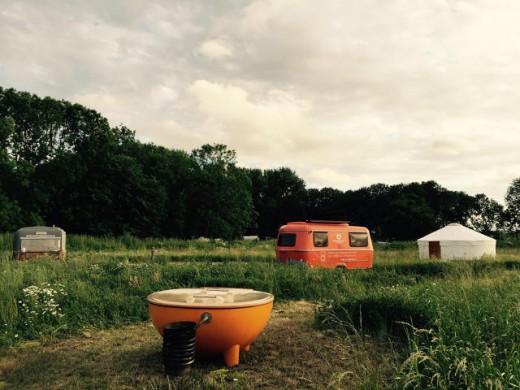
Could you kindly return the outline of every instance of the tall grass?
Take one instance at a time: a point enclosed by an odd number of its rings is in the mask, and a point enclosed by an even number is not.
[[[152,292],[166,289],[208,286],[243,287],[272,292],[277,300],[303,299],[321,302],[323,309],[315,315],[319,325],[367,335],[384,343],[389,339],[398,345],[402,355],[402,365],[395,370],[396,388],[520,388],[520,293],[520,251],[510,247],[499,249],[496,260],[487,259],[472,261],[418,261],[417,247],[409,243],[384,245],[385,249],[376,248],[373,269],[345,271],[284,266],[274,261],[274,242],[231,242],[196,240],[139,240],[130,236],[104,239],[70,235],[67,260],[60,261],[50,258],[26,261],[11,261],[11,237],[0,235],[0,286],[0,354],[5,354],[9,347],[24,340],[64,336],[81,332],[89,328],[105,328],[149,321],[146,296]]]
[[[107,255],[80,253],[68,257],[64,262],[50,258],[28,261],[14,261],[4,255],[0,261],[0,283],[3,287],[0,291],[0,313],[2,322],[0,326],[0,349],[15,344],[20,340],[41,337],[52,337],[80,332],[87,327],[113,327],[149,320],[146,298],[152,292],[167,289],[208,286],[216,286],[252,288],[273,293],[277,300],[292,299],[318,300],[324,297],[339,298],[350,288],[346,274],[335,270],[313,269],[301,267],[289,267],[271,262],[260,261],[240,262],[173,262],[159,259],[136,262],[133,256],[131,262],[118,256],[114,258]],[[26,290],[35,291],[34,296],[27,295]],[[55,310],[43,312],[46,308]]]
[[[68,235],[68,250],[73,251],[104,251],[141,250],[151,250],[151,248],[173,250],[180,250],[193,248],[211,250],[215,249],[216,247],[229,245],[228,243],[217,240],[185,240],[170,238],[140,238],[130,235],[125,235],[117,237],[110,236],[108,237],[98,237],[83,235]]]
[[[518,388],[520,384],[520,278],[518,271],[519,261],[512,268],[509,262],[468,262],[443,263],[442,273],[433,273],[434,278],[414,278],[409,265],[393,272],[382,272],[379,277],[388,279],[387,285],[379,280],[372,289],[367,289],[344,300],[334,302],[317,314],[317,320],[320,325],[369,334],[380,340],[392,340],[401,346],[403,365],[396,370],[396,388],[430,389],[467,388],[479,389],[490,388]],[[406,276],[397,282],[396,276],[402,270]]]
[[[426,329],[415,329],[410,337],[409,354],[400,371],[400,383],[406,388],[436,389],[443,388],[518,388],[520,384],[520,331],[519,303],[520,280],[517,275],[509,275],[498,279],[470,280],[459,283],[450,283],[445,286],[437,286],[431,294],[437,297],[437,315],[433,324],[427,331],[427,337],[424,336]]]
[[[85,235],[67,234],[67,250],[71,252],[76,251],[115,251],[138,250],[150,250],[154,248],[158,250],[188,250],[190,249],[211,251],[217,248],[262,248],[267,245],[273,247],[274,240],[263,241],[247,240],[225,241],[217,239],[213,240],[203,238],[188,240],[162,237],[156,238],[140,238],[127,234],[120,236],[111,236],[101,237]],[[11,251],[13,243],[13,233],[0,233],[0,251]]]

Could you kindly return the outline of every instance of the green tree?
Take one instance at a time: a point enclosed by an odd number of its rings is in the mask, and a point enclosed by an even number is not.
[[[278,168],[280,169],[267,170],[263,171],[263,177],[256,177],[255,182],[262,186],[255,189],[255,199],[256,201],[255,208],[258,213],[258,233],[260,237],[275,237],[280,226],[291,221],[305,220],[307,217],[306,207],[307,203],[307,193],[304,181],[296,175],[296,173],[288,168]]]
[[[371,232],[375,240],[383,240],[388,239],[385,226],[382,222],[389,211],[388,206],[389,202],[393,199],[390,186],[384,184],[378,183],[355,191],[351,190],[346,192],[343,203],[347,219],[353,225],[359,225],[367,227]]]
[[[429,206],[425,199],[413,193],[405,193],[400,196],[392,200],[388,205],[388,211],[382,221],[385,227],[385,238],[392,240],[415,240],[427,234],[436,228],[435,221],[436,217],[433,211]]]
[[[16,177],[14,173],[13,165],[6,156],[6,153],[3,153],[0,149],[0,232],[13,231],[19,228],[21,223],[20,218],[23,214],[23,211],[20,205],[13,196],[13,189],[16,183]]]
[[[191,157],[195,163],[191,173],[191,184],[189,189],[188,203],[189,217],[186,222],[188,235],[192,237],[201,236],[212,238],[232,239],[241,237],[254,221],[254,210],[252,200],[252,194],[251,181],[245,170],[236,166],[235,150],[228,150],[226,146],[220,144],[210,145],[206,144],[200,148],[192,151]]]
[[[348,220],[347,213],[344,200],[345,196],[344,192],[328,187],[326,187],[319,190],[317,189],[311,189],[307,190],[307,196],[308,200],[307,209],[307,213],[310,219],[325,220]]]
[[[15,161],[10,156],[12,145],[10,141],[15,125],[14,121],[8,117],[0,117],[0,231],[13,231],[24,225],[36,225],[42,222],[39,212],[42,198],[41,194],[34,190],[32,179],[34,168],[26,161]]]
[[[7,143],[12,127],[10,121],[5,118],[0,118],[0,231],[11,231],[16,229],[17,223],[17,217],[21,211],[19,205],[11,198],[10,189],[15,181],[13,165],[8,156]]]
[[[517,237],[520,230],[520,178],[515,178],[512,182],[510,186],[508,187],[505,198],[506,209],[505,214],[505,224],[509,232],[515,234]]]
[[[166,195],[164,188],[160,186],[155,177],[145,174],[141,162],[130,154],[135,148],[127,149],[131,146],[128,140],[124,141],[112,139],[113,133],[108,133],[103,146],[86,148],[77,153],[63,153],[49,162],[38,167],[38,177],[42,191],[48,195],[46,219],[52,221],[70,232],[98,235],[121,235],[126,233],[138,236],[154,236],[160,234],[162,222],[165,217]]]
[[[477,194],[474,198],[474,204],[468,222],[469,226],[475,230],[487,235],[492,235],[498,233],[502,226],[504,210],[503,206],[494,200],[489,198],[484,194]]]
[[[35,95],[10,89],[0,88],[0,124],[2,135],[2,156],[9,162],[3,166],[3,182],[3,199],[8,199],[11,205],[8,209],[17,211],[17,225],[55,224],[54,220],[46,218],[53,214],[49,209],[54,206],[48,203],[53,197],[54,189],[62,184],[72,184],[56,176],[52,182],[47,182],[38,176],[45,171],[44,166],[64,156],[63,160],[69,161],[71,155],[86,152],[100,155],[114,144],[121,145],[134,136],[125,128],[110,128],[106,119],[96,112],[79,105],[53,99],[47,97],[42,99]],[[67,192],[76,192],[75,186],[67,186],[62,189]]]
[[[86,146],[86,141],[100,137],[102,139],[109,133],[119,136],[128,132],[126,128],[118,128],[110,129],[107,119],[95,111],[80,105],[46,97],[42,99],[35,95],[25,92],[19,92],[13,89],[4,89],[0,87],[0,118],[11,121],[13,127],[6,138],[10,157],[14,162],[24,161],[33,167],[48,161],[61,153],[73,151],[78,151]]]
[[[198,149],[192,150],[191,157],[200,168],[211,167],[217,167],[225,171],[229,168],[236,165],[236,151],[227,149],[227,146],[222,144],[205,144]]]
[[[182,237],[186,237],[186,221],[190,216],[188,209],[188,191],[192,181],[191,174],[193,171],[195,163],[186,152],[178,150],[170,150],[163,147],[152,144],[144,144],[135,142],[129,152],[140,164],[144,174],[155,179],[160,190],[165,192],[166,198],[166,202],[162,211],[160,226],[161,235],[165,236]],[[153,206],[158,208],[162,206],[158,203]]]
[[[247,169],[245,170],[251,182],[251,191],[253,207],[254,211],[253,215],[253,219],[249,227],[246,231],[246,234],[251,235],[257,235],[258,233],[259,222],[261,205],[263,201],[263,195],[262,191],[265,186],[265,177],[261,169]]]
[[[375,239],[380,240],[413,240],[430,231],[446,225],[451,222],[467,223],[474,201],[472,197],[462,192],[448,191],[433,181],[419,183],[399,184],[390,186],[383,184],[376,184],[353,191],[346,191],[343,198],[343,205],[338,207],[353,225],[363,225],[370,229]]]

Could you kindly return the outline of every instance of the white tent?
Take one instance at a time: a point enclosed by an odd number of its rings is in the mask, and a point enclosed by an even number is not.
[[[496,253],[496,240],[465,227],[457,223],[452,223],[444,227],[417,240],[419,249],[419,258],[424,259],[435,257],[442,259],[479,259],[485,256],[495,257]]]

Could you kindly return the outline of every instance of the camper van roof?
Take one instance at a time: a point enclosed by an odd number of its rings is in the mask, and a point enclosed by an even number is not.
[[[42,226],[33,226],[29,227],[23,227],[19,229],[14,233],[19,236],[30,235],[40,235],[38,234],[45,235],[63,235],[64,233],[63,229],[53,226],[54,227]]]
[[[311,223],[326,224],[349,224],[349,221],[330,220],[306,220],[307,223]]]

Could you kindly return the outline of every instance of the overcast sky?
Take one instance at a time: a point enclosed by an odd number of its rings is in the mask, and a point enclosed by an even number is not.
[[[139,140],[189,152],[206,143],[222,143],[237,152],[239,166],[264,169],[290,167],[310,188],[332,187],[344,191],[378,183],[393,184],[432,180],[451,190],[474,194],[483,193],[501,203],[512,180],[520,174],[520,1],[490,0],[278,0],[134,1],[128,0],[28,1],[0,0],[0,86],[83,104],[108,118],[112,126],[123,124],[136,131]]]

